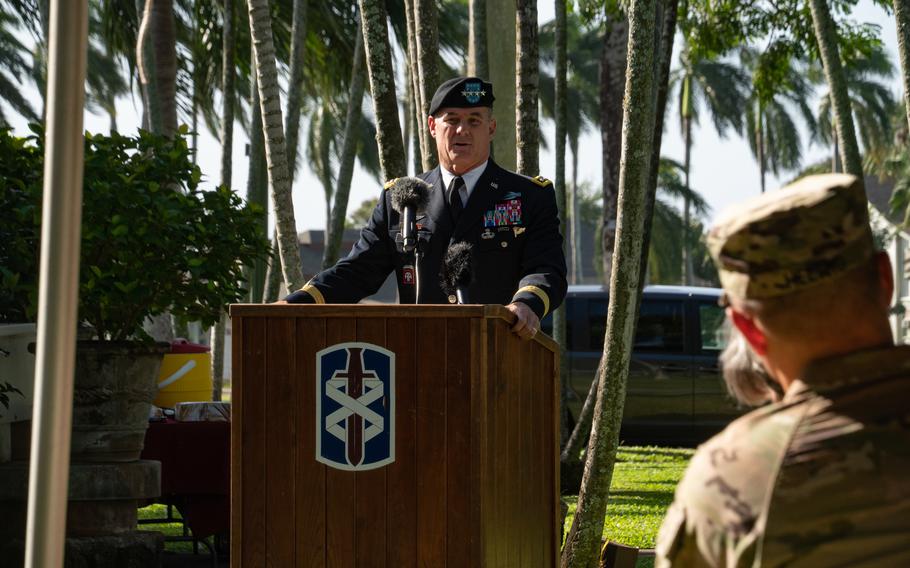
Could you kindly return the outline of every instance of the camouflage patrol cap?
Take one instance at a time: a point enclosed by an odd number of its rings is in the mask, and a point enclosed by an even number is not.
[[[729,297],[741,299],[764,299],[783,296],[835,277],[860,264],[874,253],[874,249],[863,182],[855,176],[843,174],[826,174],[805,177],[792,184],[725,211],[715,223],[708,235],[708,247],[717,267],[723,288]]]

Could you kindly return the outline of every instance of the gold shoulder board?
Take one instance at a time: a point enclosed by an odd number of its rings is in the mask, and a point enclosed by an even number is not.
[[[534,183],[542,187],[546,187],[550,185],[551,185],[551,181],[539,175],[532,178],[531,179]]]
[[[383,187],[385,191],[386,190],[393,186],[399,178],[395,178],[386,182]]]

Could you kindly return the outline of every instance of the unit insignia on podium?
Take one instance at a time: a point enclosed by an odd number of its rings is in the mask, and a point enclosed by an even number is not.
[[[316,460],[333,468],[350,471],[360,471],[378,468],[394,462],[395,354],[381,347],[367,343],[344,343],[331,346],[317,353],[316,370]]]

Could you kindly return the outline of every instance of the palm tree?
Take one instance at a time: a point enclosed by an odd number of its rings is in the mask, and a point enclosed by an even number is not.
[[[653,65],[655,29],[655,0],[632,0],[628,13],[629,30],[628,69],[623,114],[622,166],[620,173],[620,192],[615,265],[610,288],[611,307],[607,320],[603,359],[600,366],[602,377],[598,388],[591,439],[588,446],[585,470],[578,499],[578,506],[562,555],[562,567],[587,567],[592,563],[600,547],[609,489],[618,442],[632,342],[632,328],[638,305],[642,233],[644,226],[644,210],[649,190],[651,148],[655,118],[653,82]]]
[[[680,66],[671,76],[671,88],[676,88],[679,100],[680,125],[684,142],[684,178],[686,186],[690,185],[691,159],[691,150],[694,144],[693,137],[693,126],[698,125],[702,107],[708,111],[718,135],[724,138],[729,128],[738,133],[743,129],[743,111],[746,104],[746,94],[747,77],[740,68],[728,62],[695,57],[692,50],[686,49],[680,54]],[[683,284],[692,285],[692,262],[687,248],[688,238],[685,234],[682,241],[683,275]],[[689,226],[690,206],[688,200],[684,199],[683,212],[685,229]]]
[[[316,106],[309,121],[308,138],[306,148],[306,160],[323,187],[325,194],[326,219],[328,224],[331,214],[331,204],[334,191],[334,174],[332,160],[332,150],[336,143],[337,139],[334,135],[339,129],[338,121],[328,102],[324,101],[321,105]]]
[[[338,258],[342,239],[356,153],[360,147],[365,155],[369,154],[371,159],[361,161],[370,163],[370,171],[378,175],[378,155],[375,150],[376,147],[372,140],[363,141],[362,136],[366,134],[374,135],[372,126],[368,129],[359,128],[364,122],[362,115],[362,107],[365,85],[363,35],[358,22],[358,28],[343,134],[343,141],[339,159],[338,183],[333,208],[327,226],[323,264],[324,268],[333,265]],[[406,114],[406,125],[410,117]]]
[[[897,26],[898,49],[899,53],[903,79],[904,101],[908,125],[910,125],[910,0],[894,0],[893,4]]]
[[[814,116],[807,102],[812,97],[813,89],[803,65],[791,59],[783,62],[784,69],[772,84],[764,78],[770,75],[765,71],[769,66],[781,64],[768,61],[765,54],[774,52],[768,49],[763,53],[748,47],[740,50],[740,58],[743,66],[753,77],[751,91],[747,100],[746,113],[747,138],[752,152],[758,162],[762,194],[766,187],[766,175],[769,170],[776,175],[799,167],[802,159],[802,146],[801,137],[793,111],[797,112],[808,128],[811,138],[817,128]]]
[[[363,115],[362,106],[363,98],[362,90],[357,104],[346,105],[338,101],[324,100],[322,104],[316,105],[311,109],[306,150],[306,159],[323,188],[325,195],[326,219],[326,250],[323,261],[323,267],[332,266],[337,259],[343,228],[343,216],[340,226],[336,227],[336,215],[346,210],[347,195],[337,195],[346,186],[345,193],[349,193],[351,173],[355,156],[359,158],[361,166],[370,173],[378,177],[380,173],[375,141],[375,128],[368,118]],[[352,132],[349,138],[344,136],[350,124]],[[342,168],[345,168],[346,180],[341,180]],[[345,202],[342,208],[338,201],[340,196]],[[334,243],[336,235],[338,243]]]
[[[841,148],[842,161],[846,172],[862,178],[863,169],[851,111],[847,79],[840,60],[836,24],[832,17],[826,0],[811,0],[810,5],[816,38],[827,81],[830,89],[838,141]]]
[[[139,63],[140,79],[145,91],[146,102],[148,109],[150,130],[170,136],[177,131],[177,73],[178,69],[176,51],[177,43],[173,0],[145,0],[137,41],[137,59]]]
[[[613,257],[616,239],[622,143],[623,99],[625,93],[627,68],[628,20],[624,14],[616,14],[607,23],[600,58],[600,81],[599,90],[600,128],[602,147],[603,211],[601,223],[602,230],[601,234],[602,266],[605,283],[609,282],[615,265]]]
[[[599,78],[598,60],[601,53],[602,35],[597,26],[585,25],[576,13],[567,14],[566,37],[567,63],[566,118],[566,135],[572,162],[571,183],[566,184],[567,192],[567,235],[570,265],[570,281],[577,284],[583,277],[582,262],[579,241],[577,181],[578,167],[578,147],[581,136],[590,130],[599,118],[598,98]],[[551,118],[555,116],[555,81],[546,66],[542,65],[540,79],[540,98],[541,110],[544,117]],[[549,22],[541,26],[539,39],[542,64],[552,64],[556,52],[554,22]]]
[[[289,168],[288,174],[292,188],[297,168],[298,142],[299,129],[303,92],[303,78],[305,49],[307,34],[307,0],[294,0],[293,7],[293,15],[290,62],[285,130],[286,134]]]
[[[554,95],[556,142],[555,155],[555,182],[556,198],[560,221],[560,226],[565,234],[568,219],[565,177],[566,132],[567,112],[566,98],[567,84],[567,35],[566,28],[567,12],[565,0],[556,0],[555,5],[555,74]],[[568,388],[567,381],[569,368],[566,353],[567,345],[565,303],[553,313],[553,335],[560,347],[560,378],[562,387],[561,398],[560,435],[561,444],[567,440],[569,424],[567,402]],[[564,239],[563,246],[564,254],[566,248]]]
[[[12,14],[5,11],[0,13],[0,99],[14,111],[31,121],[38,121],[39,117],[29,101],[20,92],[20,87],[30,68],[27,59],[29,52],[28,48],[22,43],[14,32],[18,26],[18,22]],[[8,120],[0,104],[0,125],[7,124]]]
[[[846,77],[851,108],[862,146],[865,151],[867,160],[876,158],[880,161],[889,148],[892,141],[891,115],[896,103],[888,85],[894,74],[894,68],[887,54],[881,46],[877,46],[868,54],[862,54],[844,62],[844,72]],[[839,171],[838,143],[833,122],[832,99],[830,90],[823,93],[820,100],[817,116],[817,140],[832,147],[832,172]],[[820,69],[814,68],[813,78],[819,83],[823,81],[823,74]]]
[[[390,179],[406,175],[407,167],[399,120],[397,98],[387,28],[387,16],[384,3],[380,0],[359,0],[360,9],[363,25],[364,44],[371,92],[376,119],[377,133],[380,161],[384,179]]]
[[[439,29],[436,4],[436,0],[407,0],[414,12],[413,28],[415,36],[416,60],[412,61],[412,66],[416,61],[418,91],[420,103],[419,107],[422,118],[427,116],[433,94],[440,83],[439,64]],[[437,159],[434,139],[428,135],[424,135],[421,150],[423,171],[429,170],[435,167]]]
[[[487,46],[489,79],[494,86],[496,97],[494,116],[497,120],[497,129],[495,139],[492,145],[495,159],[499,165],[512,170],[517,169],[516,136],[515,126],[516,106],[516,89],[515,85],[516,69],[516,53],[517,39],[515,26],[516,20],[516,0],[495,0],[486,2]]]
[[[516,131],[517,157],[518,172],[532,176],[539,174],[539,132],[538,113],[539,65],[537,31],[537,15],[536,0],[516,0],[518,52],[517,65]]]
[[[298,246],[285,143],[282,121],[276,59],[268,0],[248,0],[250,29],[253,40],[259,96],[262,114],[269,182],[275,214],[278,245],[284,280],[288,290],[296,290],[303,286],[304,282]]]
[[[682,264],[680,240],[689,238],[688,250],[693,251],[697,248],[704,248],[701,230],[692,231],[698,223],[698,218],[707,215],[710,209],[703,197],[685,184],[685,168],[683,164],[667,158],[662,157],[658,168],[657,197],[654,204],[652,234],[648,259],[648,282],[672,284],[680,281]],[[671,204],[680,200],[689,203],[695,215],[688,220],[689,224],[686,228],[687,219]]]
[[[410,109],[410,114],[406,124],[404,136],[404,144],[408,146],[408,136],[413,136],[413,157],[416,172],[423,171],[424,157],[426,155],[428,132],[423,126],[425,118],[419,81],[419,66],[417,48],[416,20],[413,0],[404,0],[406,34],[399,34],[399,40],[404,43],[406,77],[408,81],[407,89],[405,89],[407,98],[406,109]],[[413,120],[413,129],[410,128]]]
[[[487,53],[486,6],[486,0],[468,0],[470,25],[468,41],[468,56],[467,71],[468,75],[485,78],[489,76],[489,66]]]

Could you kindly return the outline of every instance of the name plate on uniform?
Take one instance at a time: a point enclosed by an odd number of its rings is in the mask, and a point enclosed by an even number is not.
[[[360,471],[378,468],[394,462],[395,371],[395,353],[370,343],[352,342],[333,345],[318,352],[316,356],[316,460],[334,468],[349,471]]]

